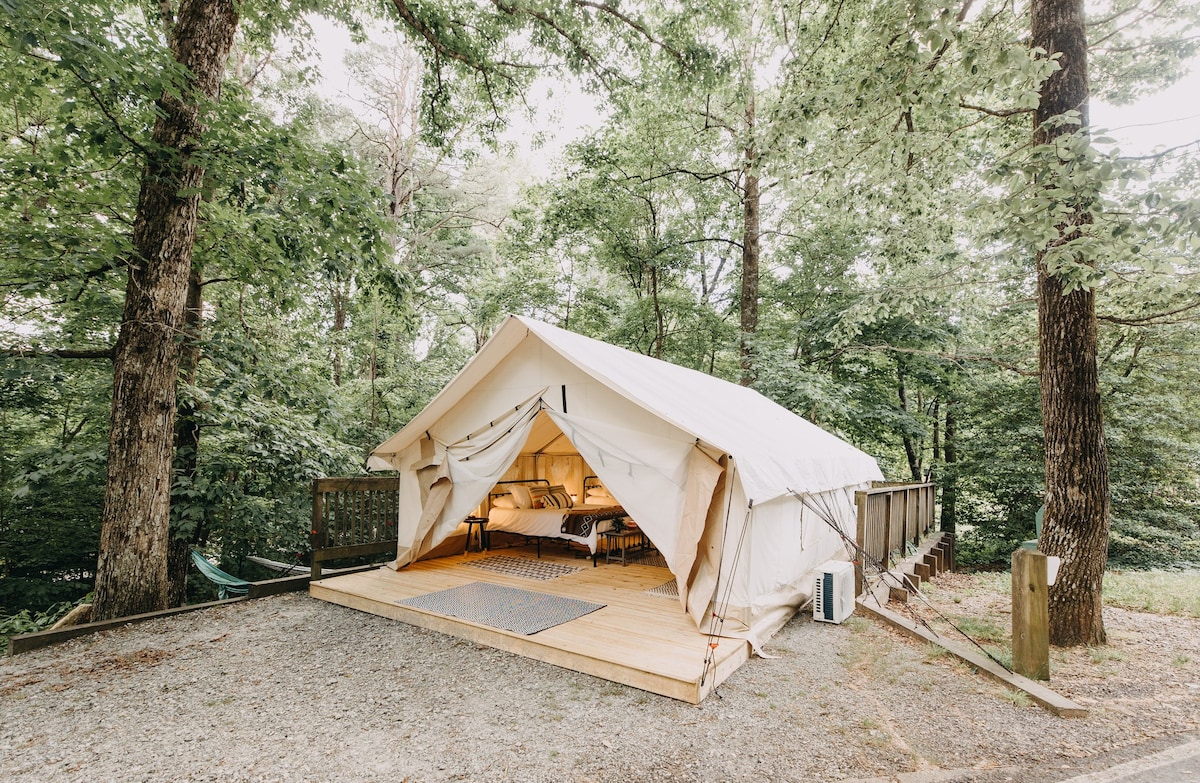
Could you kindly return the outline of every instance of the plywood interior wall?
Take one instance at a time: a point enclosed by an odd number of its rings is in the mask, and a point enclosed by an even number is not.
[[[545,479],[552,485],[563,485],[568,493],[582,497],[584,477],[594,474],[580,455],[521,455],[502,477],[500,481]]]

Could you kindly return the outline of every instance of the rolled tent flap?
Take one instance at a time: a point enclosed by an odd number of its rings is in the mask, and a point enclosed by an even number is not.
[[[730,528],[736,528],[744,523],[742,516],[745,500],[736,461],[733,457],[729,457],[715,493],[721,499],[721,503],[711,503],[707,510],[707,517],[700,531],[700,537],[695,548],[695,559],[688,577],[688,589],[686,597],[681,597],[685,609],[699,628],[706,628],[711,619],[710,607],[717,598],[718,585],[722,584],[721,569]]]
[[[417,535],[405,547],[402,542],[398,542],[397,563],[399,567],[414,561],[423,549],[417,544],[427,538],[434,525],[444,510],[453,488],[450,472],[450,460],[446,459],[437,465],[433,480],[426,494],[421,516],[418,522]]]
[[[400,568],[414,561],[449,537],[470,512],[479,505],[487,494],[515,460],[527,438],[542,404],[540,393],[495,419],[482,432],[472,433],[454,443],[444,446],[437,444],[439,463],[422,505],[421,514],[414,536],[398,541],[396,561],[390,565]]]
[[[711,599],[715,586],[699,585],[700,589],[708,586],[708,595],[689,596],[694,582],[692,572],[698,556],[698,548],[704,533],[715,490],[724,472],[724,468],[697,445],[692,448],[688,461],[688,467],[683,510],[680,521],[675,557],[669,568],[676,577],[681,606],[686,610],[689,603],[703,603],[706,609]]]
[[[366,467],[368,471],[385,471],[394,470],[397,468],[390,461],[382,457],[372,454],[367,459]]]

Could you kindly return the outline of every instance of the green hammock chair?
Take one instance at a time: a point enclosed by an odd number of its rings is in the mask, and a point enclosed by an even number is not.
[[[247,594],[251,583],[247,581],[233,576],[223,571],[214,565],[198,551],[193,549],[191,552],[192,560],[203,575],[218,587],[218,596],[220,600],[225,600],[230,594],[243,595]]]

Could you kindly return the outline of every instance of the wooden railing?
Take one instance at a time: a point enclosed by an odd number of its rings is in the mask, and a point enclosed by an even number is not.
[[[395,477],[357,477],[353,478],[318,478],[313,481],[313,510],[311,534],[311,579],[320,579],[322,563],[326,561],[395,552],[397,544],[397,520],[399,500],[399,479]]]
[[[893,555],[903,555],[908,545],[916,546],[934,527],[935,485],[931,483],[895,483],[877,482],[871,489],[854,493],[858,516],[857,531],[857,544],[872,562],[882,562],[886,568],[891,568]],[[863,565],[860,557],[856,562],[856,583],[859,591],[863,582]]]

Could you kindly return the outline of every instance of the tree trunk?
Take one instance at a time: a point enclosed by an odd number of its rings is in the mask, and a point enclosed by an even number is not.
[[[203,300],[203,289],[198,268],[194,266],[190,269],[184,319],[183,340],[180,346],[180,365],[179,378],[190,385],[195,385],[201,353],[200,341]],[[183,478],[193,485],[197,477],[200,429],[194,400],[188,399],[178,404],[175,431],[174,477]],[[188,549],[203,543],[203,523],[198,523],[193,530],[179,530],[172,524],[168,553],[168,605],[174,607],[186,604],[186,580],[191,563]]]
[[[113,395],[106,490],[97,567],[94,619],[100,620],[166,608],[168,601],[169,508],[179,355],[177,338],[184,314],[204,169],[196,159],[203,124],[202,105],[218,97],[222,77],[238,21],[236,0],[182,0],[171,38],[172,53],[192,76],[179,95],[167,90],[158,101],[160,112],[154,126],[149,154],[144,167],[133,233],[134,256],[128,265],[125,307],[114,357]]]
[[[1046,507],[1040,546],[1045,553],[1063,558],[1057,581],[1049,591],[1050,639],[1055,645],[1089,645],[1105,643],[1101,588],[1107,557],[1109,514],[1108,466],[1098,376],[1097,331],[1094,290],[1083,288],[1066,293],[1063,279],[1047,270],[1044,251],[1037,257],[1041,410],[1045,435]],[[1052,144],[1057,137],[1075,132],[1073,126],[1046,122],[1069,111],[1078,111],[1085,128],[1088,121],[1087,49],[1082,0],[1033,0],[1030,44],[1059,55],[1060,68],[1043,86],[1035,119],[1034,144]],[[1059,243],[1070,242],[1091,219],[1085,208],[1079,206],[1060,229]]]
[[[911,434],[907,431],[902,434],[902,439],[910,471],[910,476],[914,482],[920,482],[922,477],[920,453],[917,446]],[[897,391],[901,409],[905,414],[909,413],[905,376],[902,362],[897,362],[897,378],[898,382]]]
[[[653,263],[649,268],[649,282],[655,327],[655,332],[650,355],[658,359],[662,358],[665,346],[665,316],[660,297],[659,282],[659,267]]]
[[[935,398],[932,404],[932,419],[933,423],[931,441],[931,463],[928,475],[931,481],[935,472],[942,461],[941,444],[941,427],[940,398]]]
[[[346,339],[346,330],[350,295],[349,290],[350,286],[337,275],[330,283],[331,298],[334,310],[333,314],[331,358],[332,376],[332,382],[335,387],[340,387],[342,383],[343,357],[343,349]]]
[[[753,342],[758,326],[760,244],[760,185],[757,170],[757,149],[751,140],[745,149],[745,172],[743,202],[742,271],[740,298],[741,364],[741,385],[748,386],[756,379],[756,360]],[[755,125],[755,103],[752,95],[746,109],[747,132],[752,139]]]
[[[944,440],[944,468],[942,476],[941,531],[956,534],[957,515],[956,510],[957,501],[956,470],[957,455],[956,432],[957,427],[956,416],[956,406],[954,400],[948,400],[945,407],[945,416],[943,436]]]

